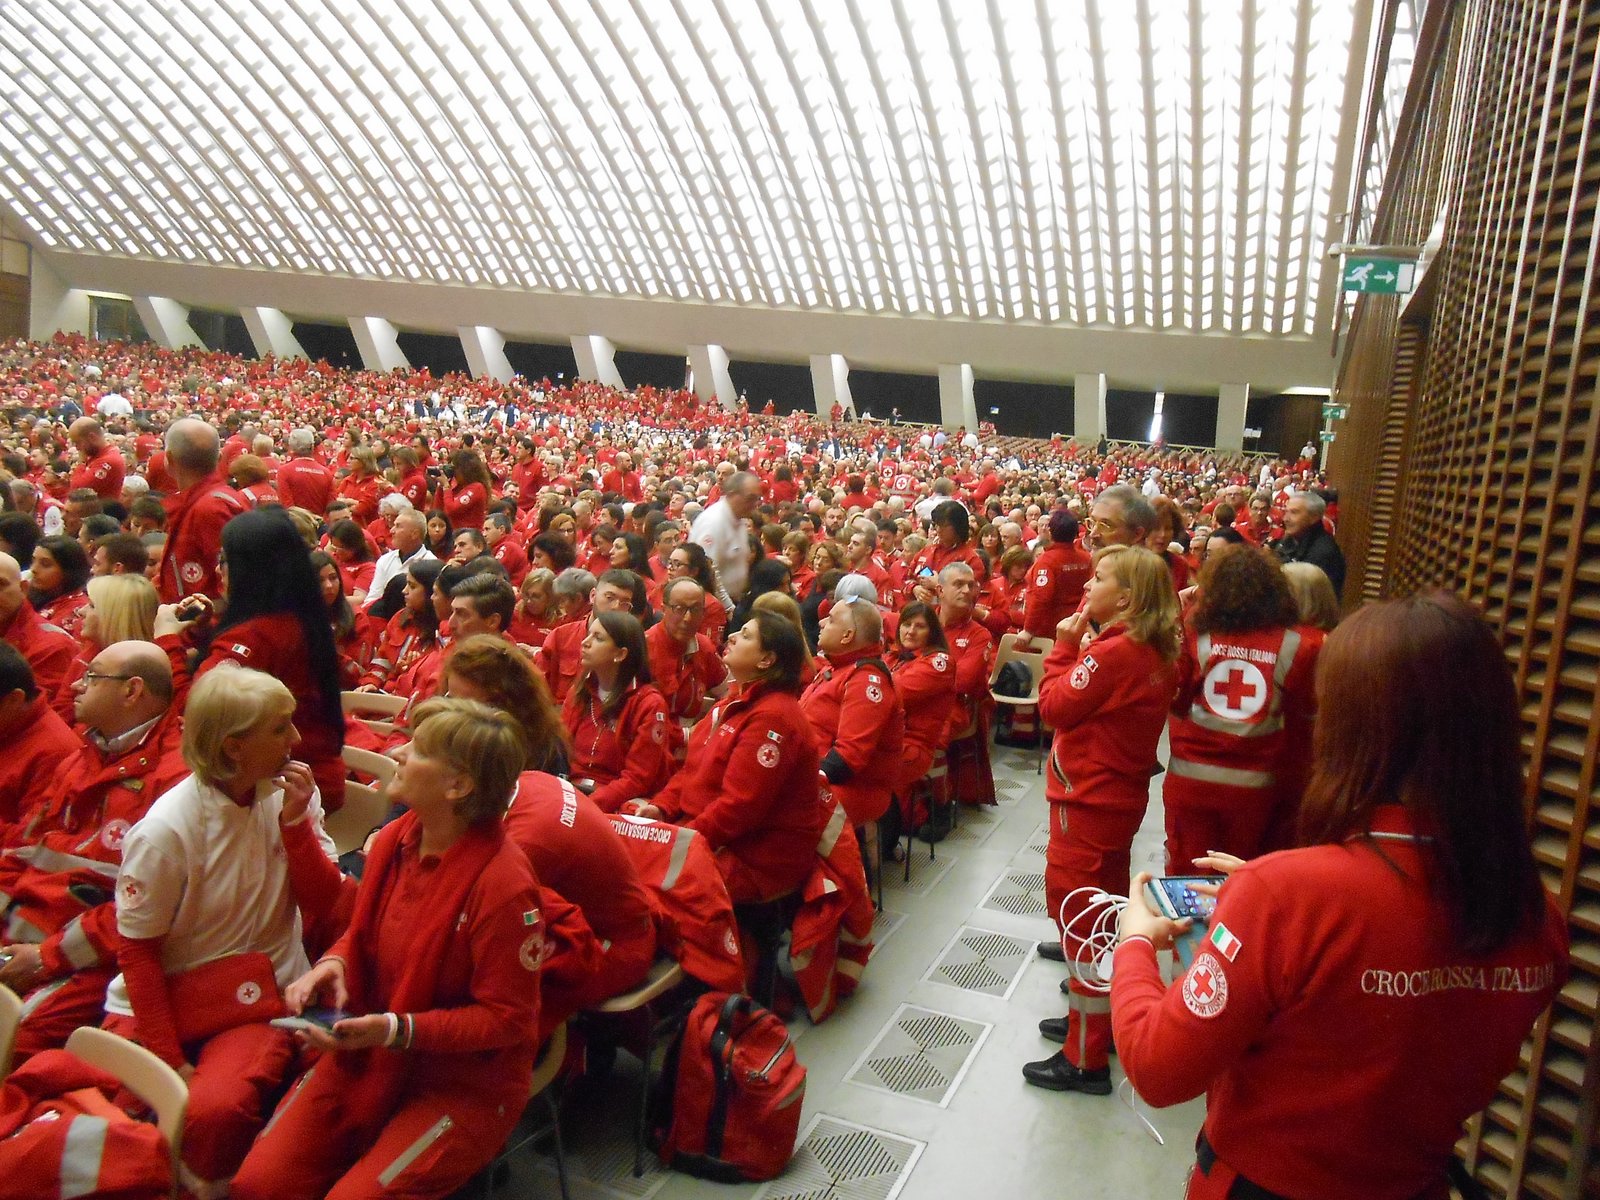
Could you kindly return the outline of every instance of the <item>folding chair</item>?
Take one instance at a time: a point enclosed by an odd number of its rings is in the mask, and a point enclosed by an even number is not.
[[[80,1027],[71,1034],[66,1044],[67,1051],[93,1066],[112,1074],[155,1112],[158,1128],[167,1142],[172,1160],[174,1182],[171,1196],[178,1196],[182,1141],[188,1096],[187,1084],[176,1071],[148,1050],[113,1033],[94,1027]]]
[[[392,734],[396,727],[394,719],[404,711],[409,699],[382,693],[372,693],[345,691],[341,693],[341,709],[344,714],[353,716],[375,732],[384,735]]]
[[[10,988],[0,985],[0,1079],[9,1074],[11,1065],[16,1033],[22,1017],[23,1002]]]
[[[990,695],[994,702],[1014,709],[1027,706],[1038,707],[1045,658],[1054,644],[1047,639],[1030,637],[1024,634],[1006,634],[1001,640],[989,681]],[[1022,697],[1001,695],[993,690],[1002,668],[1010,662],[1019,662],[1028,669],[1031,679],[1030,694]],[[1036,774],[1042,774],[1045,748],[1044,723],[1041,716],[1037,733],[1037,749]]]
[[[352,780],[346,782],[344,804],[338,812],[324,815],[324,827],[341,856],[361,847],[369,833],[385,821],[390,805],[386,797],[387,786],[398,765],[386,756],[346,745],[341,753],[347,769],[378,778],[378,786]]]
[[[484,1171],[485,1196],[491,1195],[497,1186],[496,1175],[516,1152],[547,1135],[553,1139],[561,1200],[569,1200],[569,1189],[560,1124],[560,1098],[556,1083],[567,1054],[568,1038],[567,1024],[563,1022],[552,1033],[535,1064],[530,1088],[529,1103],[542,1099],[548,1112],[547,1120],[518,1141],[509,1143]]]

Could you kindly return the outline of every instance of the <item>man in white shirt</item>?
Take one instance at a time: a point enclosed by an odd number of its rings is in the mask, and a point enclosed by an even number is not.
[[[382,596],[389,582],[404,571],[410,563],[434,560],[435,556],[423,545],[426,527],[426,519],[423,514],[408,506],[396,515],[391,531],[392,549],[380,556],[376,562],[373,577],[361,607],[368,608]],[[383,503],[387,503],[393,497],[386,497]]]
[[[721,498],[696,517],[690,531],[689,539],[703,548],[715,567],[724,594],[718,598],[730,607],[743,596],[748,578],[750,552],[746,520],[754,514],[760,503],[761,485],[759,478],[751,472],[736,472],[723,483]]]
[[[111,392],[102,396],[96,405],[96,411],[100,417],[105,418],[120,416],[132,416],[133,408],[130,402],[122,394],[115,392]]]

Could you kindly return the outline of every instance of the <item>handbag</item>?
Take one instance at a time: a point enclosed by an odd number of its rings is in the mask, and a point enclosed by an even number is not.
[[[167,982],[178,1040],[184,1044],[204,1041],[222,1032],[245,1024],[262,1023],[287,1015],[287,1010],[277,983],[272,962],[265,953],[247,952],[219,958],[167,977]]]

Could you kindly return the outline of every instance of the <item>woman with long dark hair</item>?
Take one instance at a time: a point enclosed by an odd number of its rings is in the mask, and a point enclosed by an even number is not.
[[[325,550],[311,551],[311,564],[315,571],[340,660],[341,686],[353,688],[360,680],[368,657],[368,646],[358,630],[354,611],[345,592],[344,577],[335,558]]]
[[[82,611],[88,601],[86,586],[91,574],[90,559],[77,540],[64,534],[40,538],[33,551],[28,598],[42,621],[58,626],[75,638],[81,637]]]
[[[735,607],[729,623],[732,628],[742,628],[750,618],[755,600],[767,592],[779,592],[787,595],[791,594],[791,571],[787,559],[779,557],[768,557],[756,561],[751,569],[745,595]]]
[[[448,486],[441,488],[441,506],[451,526],[455,529],[481,529],[486,517],[488,503],[494,492],[493,480],[478,451],[463,448],[452,457],[452,475]]]
[[[689,578],[699,584],[705,594],[706,609],[701,631],[716,645],[720,645],[728,622],[728,611],[718,598],[720,588],[715,569],[704,549],[696,543],[685,540],[672,549],[666,562],[668,582],[682,578]]]
[[[215,622],[190,614],[190,607],[205,603],[192,595],[179,605],[164,605],[157,616],[156,634],[173,659],[176,688],[185,689],[190,678],[198,678],[227,660],[270,674],[285,684],[296,699],[294,720],[301,737],[301,753],[315,777],[325,810],[336,811],[343,803],[345,769],[341,758],[344,736],[339,659],[317,575],[295,525],[283,509],[246,511],[228,522],[222,533],[223,611]]]
[[[326,552],[337,562],[342,578],[344,591],[357,598],[357,603],[361,602],[371,585],[375,573],[376,561],[365,533],[355,520],[345,519],[333,523],[328,530]]]
[[[1303,847],[1244,863],[1230,857],[1202,859],[1201,867],[1227,872],[1205,942],[1170,990],[1162,982],[1157,955],[1183,928],[1153,913],[1144,896],[1147,874],[1133,879],[1111,971],[1112,1018],[1120,1062],[1140,1094],[1159,1107],[1206,1095],[1206,1119],[1188,1192],[1191,1200],[1272,1194],[1404,1200],[1447,1195],[1447,1168],[1464,1119],[1488,1105],[1502,1076],[1517,1067],[1522,1040],[1568,974],[1565,920],[1542,889],[1523,804],[1522,719],[1515,685],[1495,632],[1469,604],[1442,589],[1363,608],[1328,635],[1319,666],[1313,767],[1300,822]]]
[[[652,794],[671,778],[682,733],[659,690],[652,684],[643,626],[631,613],[595,612],[581,650],[581,670],[566,699],[562,716],[573,747],[571,776],[603,811],[614,812],[627,800]]]
[[[1179,666],[1179,687],[1169,726],[1171,753],[1163,788],[1169,874],[1188,874],[1193,859],[1218,850],[1247,860],[1261,853],[1277,810],[1284,809],[1283,824],[1290,830],[1305,778],[1306,757],[1315,709],[1312,685],[1323,634],[1299,626],[1298,609],[1280,566],[1269,550],[1231,545],[1210,556],[1203,571]]]
[[[445,564],[435,558],[419,561],[415,557],[407,564],[404,578],[402,607],[390,617],[356,690],[361,691],[388,691],[392,682],[405,675],[422,656],[437,646],[439,619],[433,603],[434,585]]]
[[[441,562],[447,561],[454,553],[453,541],[454,533],[448,517],[442,508],[427,510],[424,543],[424,547]]]

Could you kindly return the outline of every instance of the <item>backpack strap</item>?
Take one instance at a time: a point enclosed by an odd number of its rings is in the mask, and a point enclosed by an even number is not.
[[[745,993],[732,993],[723,1004],[709,1044],[709,1053],[712,1063],[715,1093],[707,1124],[706,1155],[719,1160],[722,1156],[727,1116],[732,1097],[733,1039],[733,1022],[742,1009],[747,1017],[755,1002]]]

